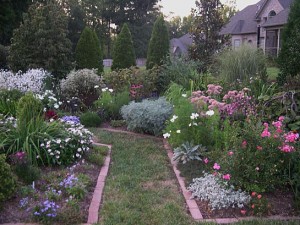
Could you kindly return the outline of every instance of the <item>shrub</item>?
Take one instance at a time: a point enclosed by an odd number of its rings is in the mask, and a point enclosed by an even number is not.
[[[140,103],[132,102],[128,105],[122,107],[121,110],[122,117],[125,119],[128,126],[127,129],[138,132],[153,134],[157,136],[161,134],[164,127],[165,121],[169,118],[172,113],[173,108],[171,104],[167,102],[165,98],[162,97],[156,100],[144,100]]]
[[[22,180],[25,184],[29,185],[33,183],[32,182],[37,180],[40,178],[41,174],[41,173],[40,169],[32,165],[31,164],[28,160],[25,152],[18,152],[14,154],[10,156],[10,158],[11,162],[12,160],[13,170],[20,180]]]
[[[166,91],[171,83],[172,82],[177,84],[188,90],[190,87],[191,80],[197,82],[205,76],[199,74],[197,71],[198,63],[194,61],[183,58],[174,57],[170,57],[162,66],[162,69],[160,70],[158,79],[157,84],[157,88],[159,93],[162,93]]]
[[[27,93],[26,95],[21,98],[20,99],[17,106],[17,111],[18,127],[26,129],[27,126],[31,120],[35,120],[41,117],[42,117],[43,107],[41,101],[34,97],[32,93]]]
[[[0,89],[16,89],[22,92],[27,92],[40,93],[44,92],[45,82],[47,79],[51,78],[51,74],[46,71],[42,69],[29,69],[27,72],[23,73],[20,71],[16,74],[10,71],[6,71],[0,70],[0,80],[2,81],[0,84]]]
[[[129,67],[131,68],[123,69],[118,71],[114,71],[108,74],[104,75],[104,79],[106,84],[110,87],[116,92],[121,92],[125,90],[123,89],[131,90],[131,95],[135,97],[132,98],[136,99],[138,95],[142,98],[152,97],[153,92],[157,91],[156,86],[158,82],[158,78],[159,68],[156,67],[150,70],[143,70],[139,68],[135,67]]]
[[[81,124],[87,127],[96,127],[100,126],[102,121],[100,117],[99,117],[97,113],[93,112],[87,112],[85,113],[80,116],[80,120]]]
[[[221,77],[229,83],[234,82],[238,80],[243,81],[249,81],[251,77],[257,76],[265,82],[267,78],[266,67],[266,59],[262,51],[256,49],[246,45],[245,45],[240,48],[235,50],[228,50],[221,53],[218,58],[219,62],[219,72]]]
[[[23,95],[23,93],[15,89],[11,90],[0,90],[0,114],[3,114],[7,116],[11,116],[15,117],[16,116],[17,104],[19,100]]]
[[[154,24],[148,48],[147,55],[147,59],[146,68],[149,69],[153,68],[156,65],[162,65],[167,56],[169,52],[169,39],[168,30],[163,17],[161,14],[156,20]]]
[[[76,57],[77,69],[97,69],[99,73],[103,72],[103,54],[101,49],[100,42],[98,38],[96,33],[90,29],[91,28],[86,27],[81,34],[80,38],[77,44],[75,52]]]
[[[119,93],[113,93],[113,89],[104,88],[100,97],[98,100],[94,102],[95,106],[98,108],[99,112],[99,116],[105,120],[120,119],[121,119],[120,110],[122,106],[127,105],[130,101],[129,91],[125,90]]]
[[[98,99],[100,91],[99,88],[100,87],[102,83],[101,78],[97,75],[95,70],[85,69],[81,69],[83,70],[72,71],[68,74],[66,79],[61,80],[60,86],[61,90],[61,94],[65,97],[71,99],[72,97],[76,97],[80,99],[87,107],[91,106],[93,102],[97,99]]]
[[[133,43],[130,31],[126,22],[123,26],[121,31],[117,37],[114,47],[113,52],[113,63],[111,67],[112,70],[122,69],[131,67],[136,65],[136,61],[135,63],[136,58],[134,50]]]
[[[9,165],[10,164],[7,164],[5,160],[6,158],[4,154],[1,154],[0,157],[0,204],[2,203],[13,195],[16,187],[16,181],[14,176]]]

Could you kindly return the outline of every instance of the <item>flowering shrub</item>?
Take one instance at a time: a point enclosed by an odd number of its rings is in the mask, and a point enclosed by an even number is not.
[[[35,97],[37,98],[43,103],[44,107],[44,111],[54,109],[59,109],[60,105],[62,105],[62,102],[58,100],[56,96],[53,92],[52,90],[46,90],[44,93],[40,94],[36,94]]]
[[[92,142],[92,133],[86,129],[78,122],[77,117],[65,117],[62,121],[65,133],[64,133],[63,137],[59,138],[52,137],[50,138],[46,138],[41,142],[40,146],[43,151],[43,158],[48,158],[51,164],[67,165],[81,158],[85,152],[89,150]],[[72,120],[66,120],[66,118],[70,119]]]
[[[95,70],[85,69],[81,69],[83,70],[72,71],[68,74],[66,79],[61,80],[60,84],[61,92],[62,96],[63,96],[67,99],[71,99],[72,97],[76,97],[80,99],[87,107],[91,106],[94,101],[99,98],[100,90],[99,88],[102,84],[102,80],[100,76],[98,76]]]
[[[231,142],[231,150],[227,153],[215,154],[211,160],[219,160],[221,167],[221,171],[224,173],[229,173],[231,176],[230,182],[237,186],[249,191],[262,192],[271,191],[275,189],[276,187],[287,184],[288,178],[286,175],[288,170],[291,158],[295,158],[299,159],[299,156],[295,150],[299,138],[299,134],[291,132],[284,132],[284,117],[280,117],[278,121],[274,121],[271,126],[267,123],[260,124],[255,122],[255,120],[244,122],[242,126],[237,123],[232,125],[238,130],[237,138]]]
[[[3,80],[0,84],[0,89],[16,89],[22,92],[30,92],[28,91],[35,93],[42,93],[44,88],[44,82],[47,78],[51,77],[51,74],[46,71],[42,69],[31,69],[24,73],[23,74],[20,70],[18,73],[14,74],[13,72],[9,71],[0,70],[0,80]]]
[[[229,208],[236,208],[234,207],[242,208],[250,202],[250,197],[247,193],[243,192],[239,189],[240,190],[236,190],[233,186],[228,184],[227,182],[222,181],[219,174],[216,175],[204,173],[203,177],[193,179],[193,182],[189,185],[188,190],[192,191],[192,197],[197,198],[201,200],[205,200],[209,201],[209,205],[211,206],[212,210],[218,209]]]

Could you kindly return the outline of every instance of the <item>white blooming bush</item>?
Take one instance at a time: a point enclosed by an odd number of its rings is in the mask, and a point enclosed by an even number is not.
[[[44,154],[46,154],[46,157],[50,159],[50,163],[53,164],[66,165],[70,164],[83,156],[84,153],[90,149],[92,142],[92,138],[93,134],[89,130],[85,129],[83,125],[80,124],[78,118],[73,116],[66,116],[59,120],[63,124],[64,130],[64,135],[61,137],[56,137],[46,138],[41,142],[40,146],[43,150]]]
[[[20,91],[26,93],[24,92],[42,93],[44,89],[45,84],[45,80],[51,77],[50,73],[42,69],[29,69],[27,72],[23,73],[20,70],[18,73],[14,73],[11,71],[0,70],[0,89],[7,89],[9,90],[16,89]]]
[[[94,101],[97,100],[101,91],[102,82],[102,78],[98,75],[97,74],[95,70],[87,69],[81,69],[83,70],[72,71],[68,74],[66,79],[61,80],[60,87],[62,96],[66,98],[67,99],[71,99],[72,97],[76,97],[80,99],[86,106],[91,106]]]
[[[57,96],[56,96],[52,90],[46,90],[44,93],[40,94],[36,94],[35,97],[39,99],[43,103],[44,107],[44,111],[51,109],[59,109],[60,105],[62,105],[62,102],[58,100]]]
[[[242,208],[250,202],[251,198],[249,194],[240,190],[235,190],[234,186],[229,186],[226,181],[220,179],[217,174],[210,174],[204,173],[203,177],[193,179],[193,182],[189,185],[188,190],[192,191],[192,197],[202,200],[209,201],[209,204],[212,210],[228,208]]]

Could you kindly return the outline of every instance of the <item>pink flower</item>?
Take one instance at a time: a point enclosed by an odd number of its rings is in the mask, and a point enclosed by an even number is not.
[[[259,194],[257,197],[259,199],[263,198],[261,197],[263,196]]]
[[[276,131],[278,133],[282,133],[284,131],[280,128],[277,128]]]
[[[231,178],[230,174],[225,174],[224,176],[223,174],[223,179],[226,180],[230,180],[230,176]]]
[[[257,150],[262,150],[263,148],[261,146],[257,146]]]
[[[214,163],[213,169],[218,170],[220,169],[220,165],[219,165],[216,163]]]
[[[206,158],[203,160],[205,164],[206,164],[210,161]]]
[[[264,130],[261,135],[261,137],[270,137],[271,135],[271,134],[268,130],[268,128],[264,129]]]
[[[247,211],[246,210],[242,210],[240,211],[242,215],[245,215]]]
[[[287,153],[292,152],[294,151],[294,147],[286,144],[278,148],[280,149],[280,150]]]
[[[264,125],[266,129],[269,127],[268,123],[263,123],[263,127]]]
[[[293,143],[298,139],[299,135],[300,134],[291,132],[289,133],[283,136],[285,136],[285,142],[288,142]]]
[[[246,148],[247,144],[247,141],[245,139],[242,143],[242,147],[245,148]]]
[[[255,197],[256,196],[256,192],[252,192],[251,195],[253,197]]]
[[[235,153],[232,151],[231,151],[227,153],[229,154],[227,155],[231,156]]]
[[[272,125],[278,129],[282,127],[282,122],[280,121],[275,121],[277,122],[272,122]]]
[[[282,122],[285,118],[284,116],[280,116],[278,120]]]

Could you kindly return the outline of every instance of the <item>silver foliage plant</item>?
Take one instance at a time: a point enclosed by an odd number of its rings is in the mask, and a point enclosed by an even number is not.
[[[157,136],[162,134],[162,131],[165,127],[165,123],[169,118],[172,115],[173,109],[172,105],[163,97],[158,98],[160,99],[154,100],[146,99],[141,102],[132,102],[128,105],[123,106],[121,109],[121,114],[123,118],[126,122],[129,130],[137,132],[153,134]]]
[[[184,164],[188,162],[193,160],[197,160],[202,161],[201,157],[202,157],[200,152],[205,151],[206,151],[206,148],[204,146],[200,145],[195,145],[195,147],[192,143],[188,142],[186,142],[179,147],[174,149],[174,153],[173,160],[177,162],[181,162]]]
[[[240,190],[235,190],[232,185],[229,186],[227,182],[221,181],[221,179],[216,175],[204,173],[203,177],[193,179],[193,182],[189,185],[188,190],[192,192],[192,197],[195,198],[206,201],[209,201],[209,204],[212,210],[228,208],[242,208],[249,203],[251,198],[249,194]]]

